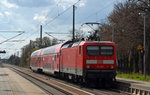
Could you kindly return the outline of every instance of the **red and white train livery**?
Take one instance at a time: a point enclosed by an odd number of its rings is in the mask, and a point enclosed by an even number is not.
[[[80,81],[84,81],[93,79],[100,80],[104,79],[105,80],[114,80],[116,75],[117,62],[116,57],[116,47],[115,43],[111,42],[101,41],[81,41],[79,42],[69,42],[62,44],[52,46],[38,50],[33,52],[31,56],[30,67],[32,70],[37,71],[48,73],[53,75],[70,79]]]

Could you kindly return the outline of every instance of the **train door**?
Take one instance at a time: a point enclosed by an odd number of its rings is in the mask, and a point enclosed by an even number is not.
[[[60,62],[60,56],[57,52],[56,59],[56,64],[57,62],[56,67],[59,72]]]
[[[61,53],[60,60],[60,71],[63,72],[63,55]]]
[[[54,66],[55,60],[55,54],[52,59],[52,70],[54,70]]]

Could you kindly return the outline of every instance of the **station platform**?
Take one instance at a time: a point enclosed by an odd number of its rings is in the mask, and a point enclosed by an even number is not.
[[[49,95],[47,94],[38,87],[30,82],[30,81],[27,80],[21,76],[7,68],[4,68],[0,67],[0,95]]]
[[[141,81],[129,79],[121,78],[116,78],[117,82],[120,86],[120,88],[122,84],[122,87],[125,86],[123,87],[130,88],[130,89],[131,90],[127,89],[128,91],[129,92],[134,94],[143,95],[150,95],[150,82]]]

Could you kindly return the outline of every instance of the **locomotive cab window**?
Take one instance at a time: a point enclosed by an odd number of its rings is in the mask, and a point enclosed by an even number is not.
[[[100,49],[101,52],[99,53],[102,55],[113,55],[114,54],[114,50],[113,46],[101,46]]]
[[[81,42],[75,42],[77,43],[73,43],[72,47],[78,46],[80,43]]]
[[[86,50],[87,48],[86,52],[87,50],[87,55],[99,55],[99,46],[87,46]]]
[[[68,46],[68,48],[72,47],[73,43],[70,43]]]
[[[67,48],[68,48],[69,44],[67,44],[63,46],[62,49]]]

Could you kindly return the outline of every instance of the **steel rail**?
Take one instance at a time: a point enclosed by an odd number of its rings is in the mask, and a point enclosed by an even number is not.
[[[80,84],[75,83],[67,82],[63,80],[58,79],[50,76],[38,74],[34,73],[35,74],[39,76],[37,77],[45,77],[46,80],[52,80],[57,82],[62,83],[66,85],[70,85],[67,87],[69,88],[69,86],[82,90],[83,91],[91,93],[91,94],[96,95],[120,95],[121,94],[122,95],[124,93],[119,91],[120,90],[115,91],[117,90],[105,89],[96,89],[83,86]],[[28,73],[32,73],[31,70],[24,68],[20,68],[20,66],[19,69],[23,70],[21,72],[23,71],[27,71]],[[73,94],[77,94],[75,92],[73,93],[69,93],[70,95]],[[9,66],[12,68],[15,68],[11,66]],[[48,85],[51,86],[53,87],[53,85]],[[89,95],[88,93],[87,94],[83,93],[86,95],[88,94]],[[33,76],[34,75],[30,76],[33,77]],[[66,93],[67,95],[69,94],[67,93]],[[18,67],[15,67],[17,68],[18,68]],[[18,71],[20,72],[20,70]]]
[[[49,83],[43,81],[33,76],[23,72],[15,68],[11,67],[11,71],[12,70],[20,75],[33,83],[42,89],[48,94],[53,95],[73,95],[73,94],[62,89],[58,88],[54,86]]]

